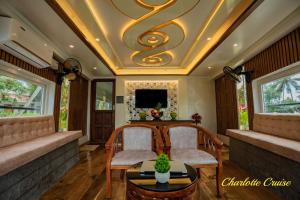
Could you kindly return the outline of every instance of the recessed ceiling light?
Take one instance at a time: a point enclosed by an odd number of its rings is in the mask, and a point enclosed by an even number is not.
[[[74,48],[74,45],[69,45],[70,48]]]
[[[16,70],[20,71],[23,69],[19,68]]]
[[[95,70],[98,68],[94,67],[92,68]]]
[[[211,67],[210,65],[208,68],[209,70],[213,68]]]
[[[236,47],[239,45],[236,43],[234,43],[233,46]]]
[[[94,39],[98,42],[101,40],[98,38]]]
[[[207,39],[208,41],[211,40],[211,37],[208,37]]]

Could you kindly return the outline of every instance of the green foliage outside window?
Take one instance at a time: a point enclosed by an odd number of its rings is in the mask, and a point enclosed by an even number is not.
[[[264,112],[271,113],[300,113],[300,74],[296,74],[296,75],[286,77],[264,84],[262,87],[263,100]]]
[[[68,80],[64,79],[64,80],[61,87],[61,94],[60,107],[59,124],[59,130],[62,131],[67,131],[68,129],[68,120],[69,102],[69,97],[70,83]]]
[[[42,100],[42,95],[43,97],[42,91],[43,91],[41,87],[35,84],[29,83],[31,82],[16,79],[5,75],[0,75],[0,117],[28,116],[38,115],[41,114]]]
[[[239,122],[239,127],[241,130],[245,130],[249,129],[248,111],[246,96],[246,87],[245,78],[243,78],[241,82],[237,84],[237,88],[238,102]]]

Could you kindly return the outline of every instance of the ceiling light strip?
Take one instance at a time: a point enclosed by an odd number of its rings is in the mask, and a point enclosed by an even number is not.
[[[224,0],[219,0],[216,4],[214,8],[211,10],[213,10],[212,12],[206,21],[205,25],[204,26],[201,30],[193,43],[191,49],[190,47],[187,53],[180,64],[182,67],[183,65],[189,57],[192,52],[196,46],[207,29],[211,22],[214,18],[222,6],[224,2]]]
[[[191,73],[193,69],[211,53],[218,45],[218,43],[222,42],[229,35],[228,29],[229,31],[232,27],[238,20],[247,10],[249,8],[257,1],[254,0],[246,0],[242,1],[236,6],[222,25],[211,38],[213,38],[209,41],[205,45],[195,57],[189,65],[185,69],[187,73],[187,74]],[[243,19],[239,21],[243,21]]]
[[[99,15],[98,15],[94,5],[91,0],[85,0],[85,2],[89,10],[92,14],[93,17],[100,29],[104,37],[110,48],[111,48],[114,55],[117,59],[119,65],[123,65],[122,61],[121,60],[110,41],[107,37],[108,37],[108,33],[104,26],[102,21]]]
[[[71,7],[66,0],[56,0],[56,2],[59,6],[65,13],[69,18],[74,23],[84,36],[86,41],[94,48],[96,49],[96,50],[108,64],[115,74],[117,69],[117,67],[116,66],[111,59],[106,53],[105,51],[99,44],[95,39],[95,37],[89,30],[81,20],[79,16],[76,13]]]

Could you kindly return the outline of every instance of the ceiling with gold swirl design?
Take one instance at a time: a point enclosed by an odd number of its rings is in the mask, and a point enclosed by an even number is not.
[[[75,31],[82,35],[82,39],[106,66],[116,75],[188,75],[201,63],[226,36],[227,32],[234,24],[244,12],[252,6],[255,0],[84,0],[80,1],[76,0],[53,0],[56,10],[60,15],[66,17],[65,21],[71,22],[71,28]]]
[[[122,39],[129,48],[135,51],[131,56],[132,61],[138,65],[146,67],[166,66],[172,61],[173,57],[169,51],[175,48],[183,42],[185,38],[185,33],[183,28],[180,24],[173,20],[185,14],[194,8],[199,1],[199,0],[182,1],[170,0],[161,1],[141,0],[132,1],[116,0],[112,0],[113,3],[120,11],[134,20],[130,25],[126,27],[122,36]]]

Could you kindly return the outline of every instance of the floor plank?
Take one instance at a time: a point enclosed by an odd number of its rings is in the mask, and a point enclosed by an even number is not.
[[[41,200],[101,200],[105,199],[105,162],[104,151],[99,148],[92,152],[86,151],[80,152],[80,162],[76,165],[68,172],[48,191],[41,197]],[[239,199],[248,200],[278,200],[279,198],[274,194],[265,188],[263,187],[227,187],[223,188],[224,192],[222,198],[216,198],[215,174],[215,170],[211,169],[201,169],[201,179],[197,186],[197,190],[194,196],[194,200],[212,200],[216,199],[233,200],[241,200]],[[236,177],[240,180],[249,176],[245,171],[236,166],[228,160],[228,150],[223,151],[224,167],[224,177]],[[112,176],[113,200],[125,200],[125,190],[126,186],[125,180],[120,180],[120,171],[113,171]]]

